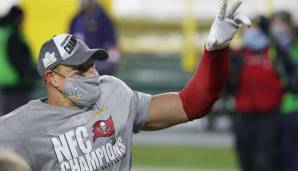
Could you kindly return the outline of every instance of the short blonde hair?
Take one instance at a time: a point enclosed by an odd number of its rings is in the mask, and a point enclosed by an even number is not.
[[[31,171],[30,167],[29,166],[25,160],[20,157],[17,153],[11,150],[3,149],[0,148],[0,171]]]

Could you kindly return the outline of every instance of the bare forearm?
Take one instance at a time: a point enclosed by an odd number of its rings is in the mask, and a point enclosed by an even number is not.
[[[144,128],[144,130],[158,130],[170,127],[171,126],[175,125],[189,121],[183,109],[182,105],[178,92],[173,92],[171,93],[166,93],[154,96],[152,98],[148,121]]]

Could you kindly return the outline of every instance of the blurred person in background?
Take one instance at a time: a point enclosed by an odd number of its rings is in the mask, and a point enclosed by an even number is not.
[[[114,25],[112,21],[101,6],[94,0],[79,0],[80,2],[81,8],[77,15],[72,19],[70,26],[70,34],[76,35],[81,39],[91,48],[100,48],[104,49],[108,51],[110,58],[106,61],[95,61],[96,68],[100,75],[113,75],[116,69],[117,62],[119,61],[120,54],[117,43],[117,34]]]
[[[285,11],[281,11],[273,14],[272,17],[271,31],[275,45],[275,53],[279,64],[282,64],[280,68],[280,73],[282,77],[285,88],[285,92],[281,106],[282,141],[282,171],[294,171],[298,170],[298,144],[297,146],[298,138],[298,75],[297,71],[298,63],[298,40],[297,33],[295,34],[294,26],[291,14]]]
[[[3,106],[2,112],[5,114],[22,105],[29,101],[31,90],[33,89],[38,73],[35,71],[32,57],[31,52],[25,37],[22,32],[22,25],[24,18],[24,13],[22,9],[16,6],[14,6],[7,15],[0,19],[0,90],[2,94],[3,102],[2,106]]]
[[[235,109],[234,124],[236,143],[236,149],[242,171],[271,171],[278,170],[278,160],[279,152],[278,148],[279,136],[279,123],[278,125],[279,108],[282,97],[283,88],[279,77],[276,72],[269,53],[270,42],[269,29],[270,22],[265,16],[258,16],[253,19],[252,23],[252,27],[245,30],[242,36],[243,44],[241,50],[233,51],[231,55],[231,72],[227,87],[229,92],[232,92],[235,100]]]
[[[0,171],[29,171],[31,170],[29,166],[25,160],[21,158],[18,154],[13,151],[5,149],[0,149]]]

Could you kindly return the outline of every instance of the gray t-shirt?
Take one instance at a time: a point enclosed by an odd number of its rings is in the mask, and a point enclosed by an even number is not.
[[[34,171],[54,171],[58,170],[77,171],[82,171],[103,170],[107,171],[116,170],[127,171],[131,169],[131,154],[132,138],[133,132],[138,132],[144,125],[148,115],[149,107],[151,100],[151,96],[147,94],[132,91],[127,85],[117,78],[110,76],[101,76],[100,83],[100,97],[97,103],[89,109],[66,108],[50,105],[44,102],[44,99],[34,100],[3,117],[0,118],[0,147],[9,148],[14,150],[22,156],[30,165]]]

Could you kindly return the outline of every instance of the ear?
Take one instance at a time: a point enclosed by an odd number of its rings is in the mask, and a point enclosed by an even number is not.
[[[58,81],[56,77],[56,76],[53,71],[49,70],[45,71],[44,75],[44,79],[46,83],[49,83],[56,87],[57,87],[59,86]]]

